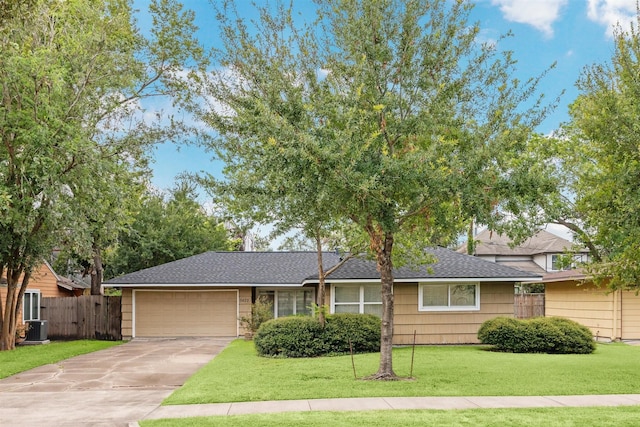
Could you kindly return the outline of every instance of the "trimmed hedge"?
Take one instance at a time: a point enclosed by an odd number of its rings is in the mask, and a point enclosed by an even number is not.
[[[497,317],[483,323],[478,332],[478,339],[484,344],[492,345],[499,351],[518,353],[580,354],[588,354],[593,352],[596,347],[591,331],[586,327],[569,319],[557,317],[540,317],[522,320],[503,317]]]
[[[299,316],[287,317],[270,320],[262,324],[254,337],[254,343],[259,355],[274,357],[313,357],[327,355],[345,354],[350,352],[349,339],[352,344],[354,353],[377,352],[380,346],[380,319],[374,315],[341,313],[327,316],[325,327],[321,326],[316,318]]]

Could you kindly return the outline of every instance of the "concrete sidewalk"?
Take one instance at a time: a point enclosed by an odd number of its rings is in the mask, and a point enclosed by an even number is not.
[[[321,411],[354,411],[436,409],[442,410],[463,409],[498,408],[576,407],[591,406],[627,406],[640,405],[640,393],[620,395],[545,396],[499,396],[443,397],[388,397],[366,398],[326,399],[226,403],[191,405],[160,406],[143,419],[183,418],[203,416],[219,416],[266,413]]]

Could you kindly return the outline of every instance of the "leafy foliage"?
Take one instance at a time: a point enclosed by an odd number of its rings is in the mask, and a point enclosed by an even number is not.
[[[254,337],[254,342],[259,355],[266,356],[303,357],[313,357],[325,355],[345,354],[350,352],[350,342],[355,353],[375,352],[379,349],[380,341],[380,319],[374,315],[342,313],[328,316],[324,327],[314,318],[301,316],[297,316],[274,319],[263,324]]]
[[[0,77],[2,81],[0,115],[0,272],[6,274],[8,283],[0,312],[0,350],[12,349],[16,320],[32,270],[58,246],[64,244],[84,259],[96,262],[99,271],[100,252],[127,218],[126,204],[118,204],[121,194],[140,184],[146,163],[145,150],[154,142],[178,140],[190,129],[179,120],[147,120],[141,100],[147,97],[165,96],[181,108],[192,100],[194,90],[187,85],[194,75],[185,72],[184,65],[204,69],[206,62],[202,50],[193,40],[192,14],[183,12],[180,5],[170,0],[153,0],[149,6],[154,24],[149,37],[142,36],[134,24],[130,2],[126,0],[72,0],[66,1],[30,0],[26,2],[12,2],[0,15]]]
[[[251,306],[251,312],[249,316],[243,316],[239,319],[243,328],[249,332],[254,333],[259,329],[262,324],[269,320],[273,319],[273,304],[264,296],[260,296]]]
[[[484,322],[478,332],[478,338],[482,343],[493,345],[497,350],[516,353],[541,353],[564,354],[588,354],[593,352],[596,347],[591,331],[583,325],[569,319],[556,317],[542,317],[524,320],[503,317],[499,317]]]
[[[500,52],[496,45],[478,43],[479,28],[467,22],[471,3],[417,0],[413,1],[347,2],[336,0],[317,3],[318,20],[298,25],[293,11],[282,5],[261,8],[252,28],[235,12],[233,2],[223,2],[218,11],[221,28],[220,44],[213,53],[217,68],[211,73],[207,93],[212,104],[202,118],[220,134],[213,147],[226,164],[224,188],[230,203],[253,215],[270,211],[290,225],[301,221],[315,231],[324,215],[329,224],[351,222],[357,242],[365,241],[370,255],[375,258],[381,275],[383,307],[380,378],[394,378],[391,356],[393,329],[393,264],[425,261],[424,246],[451,243],[469,217],[487,222],[499,197],[506,197],[519,188],[511,179],[512,164],[524,148],[530,133],[546,112],[539,99],[531,101],[538,79],[523,84],[509,77],[515,63],[509,52]],[[259,200],[273,200],[264,211],[249,203],[257,193]]]
[[[590,262],[584,266],[597,282],[613,289],[637,289],[640,285],[640,218],[636,213],[640,204],[640,152],[638,148],[637,120],[640,114],[640,82],[637,77],[640,69],[640,13],[637,18],[637,25],[626,31],[619,27],[614,31],[614,51],[610,62],[585,68],[576,84],[581,93],[570,107],[570,120],[556,136],[547,138],[540,137],[533,141],[522,161],[529,163],[538,181],[531,181],[529,197],[520,201],[511,211],[534,227],[549,222],[564,225],[575,233],[576,246],[587,247],[590,251]],[[522,221],[511,224],[510,234],[523,238],[530,232]]]
[[[637,288],[640,283],[640,219],[636,213],[640,203],[640,153],[637,140],[637,119],[640,113],[639,98],[640,83],[637,78],[640,67],[640,34],[638,25],[625,32],[619,27],[615,33],[615,50],[610,64],[594,66],[585,70],[577,84],[581,93],[570,109],[571,122],[567,129],[571,142],[585,161],[581,163],[579,185],[576,189],[576,204],[584,219],[585,228],[592,230],[591,239],[600,252],[600,256],[590,268],[597,280],[607,279],[611,288]]]
[[[148,193],[144,194],[136,208],[131,225],[120,233],[117,243],[106,255],[106,276],[111,277],[155,266],[208,251],[223,250],[231,250],[235,244],[229,237],[223,223],[219,222],[216,217],[206,212],[197,200],[193,188],[184,185],[176,188],[167,201],[162,194]]]

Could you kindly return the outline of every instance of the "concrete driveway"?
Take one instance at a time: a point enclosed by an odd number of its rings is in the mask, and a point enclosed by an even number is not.
[[[75,357],[53,364],[40,367],[0,380],[0,424],[15,426],[124,426],[141,419],[158,407],[160,403],[193,374],[222,350],[233,338],[180,338],[176,339],[136,339],[128,343],[93,353]]]

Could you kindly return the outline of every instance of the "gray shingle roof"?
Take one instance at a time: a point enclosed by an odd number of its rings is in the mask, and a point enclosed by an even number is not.
[[[309,276],[317,271],[317,252],[207,252],[201,254],[131,273],[106,281],[104,285],[113,286],[131,284],[149,285],[154,284],[224,284],[247,285],[257,284],[290,285],[299,285]],[[339,255],[328,252],[323,254],[323,264],[328,267],[335,265],[339,262]]]
[[[313,252],[207,252],[202,254],[124,275],[105,282],[106,286],[135,285],[260,285],[300,285],[304,282],[317,280],[317,254]],[[525,272],[442,248],[434,248],[427,250],[434,255],[438,262],[430,266],[431,271],[425,266],[417,268],[405,267],[395,269],[394,274],[396,280],[427,279],[459,279],[466,278],[515,280],[528,279],[535,280],[541,276],[533,273]],[[375,261],[352,257],[329,276],[329,280],[379,279]],[[340,260],[338,254],[327,252],[323,254],[325,269],[337,264]]]
[[[434,265],[415,267],[404,266],[394,270],[394,279],[399,280],[424,279],[466,279],[470,278],[485,279],[497,279],[514,280],[528,278],[533,279],[540,278],[541,275],[514,269],[476,257],[458,253],[444,248],[431,248],[426,251],[430,253],[438,260]],[[332,280],[379,279],[380,275],[377,270],[375,262],[356,258],[344,262],[346,263],[328,277]]]

